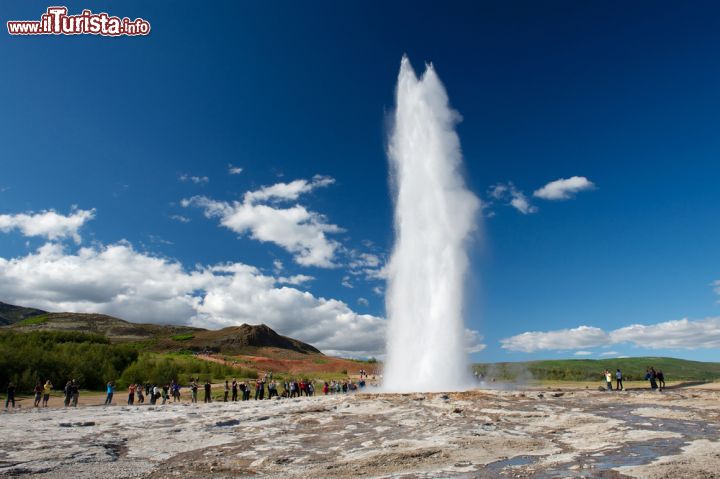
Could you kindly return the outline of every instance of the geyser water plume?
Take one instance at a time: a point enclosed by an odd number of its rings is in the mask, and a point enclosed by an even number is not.
[[[454,128],[460,117],[458,113],[450,108],[447,94],[432,65],[427,65],[425,73],[418,79],[407,57],[403,57],[398,78],[395,111],[388,151],[391,183],[395,201],[395,245],[388,267],[386,306],[388,321],[383,387],[387,391],[447,391],[467,388],[471,381],[464,341],[464,326],[462,317],[464,284],[468,265],[466,246],[475,227],[480,201],[466,187],[461,174],[462,158],[459,139]]]

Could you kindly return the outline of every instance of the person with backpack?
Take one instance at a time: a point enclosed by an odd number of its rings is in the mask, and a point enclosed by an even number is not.
[[[623,383],[623,377],[620,369],[617,369],[616,374],[616,390],[624,390]]]

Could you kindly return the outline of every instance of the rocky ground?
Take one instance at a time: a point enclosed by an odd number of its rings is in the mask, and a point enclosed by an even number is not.
[[[142,477],[165,478],[201,475],[208,477],[348,478],[353,477],[456,478],[497,477],[646,477],[651,478],[720,477],[720,390],[680,389],[656,393],[648,391],[536,390],[478,391],[444,394],[368,394],[198,405],[81,407],[77,409],[19,410],[0,414],[0,476],[53,478]]]

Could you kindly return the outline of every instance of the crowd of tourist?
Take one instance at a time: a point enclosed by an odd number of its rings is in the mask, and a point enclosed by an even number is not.
[[[253,381],[224,380],[222,402],[247,401],[253,396],[255,400],[271,399],[275,397],[290,398],[309,397],[316,394],[316,382],[309,379],[274,380],[271,371]],[[148,403],[152,405],[165,404],[172,399],[172,402],[180,402],[182,386],[173,379],[164,384],[133,383],[128,386],[127,404],[131,405]],[[367,373],[361,369],[360,378],[357,382],[350,380],[338,381],[334,380],[322,382],[321,391],[323,395],[350,393],[363,389],[366,385]],[[202,384],[200,378],[190,378],[188,387],[191,403],[198,403],[199,391],[203,392],[203,403],[213,402],[213,386],[209,379]],[[76,407],[79,400],[80,390],[78,382],[74,379],[67,382],[63,391],[64,407]],[[43,386],[39,381],[34,389],[35,398],[34,407],[47,407],[53,385],[48,379]],[[106,386],[105,405],[111,405],[115,394],[116,386],[114,381],[109,381]],[[15,407],[16,386],[11,382],[7,388],[6,409],[11,405]]]
[[[653,367],[647,367],[644,379],[650,382],[650,386],[651,390],[658,390],[662,391],[666,387],[664,374],[662,370],[657,370]],[[603,377],[605,381],[605,388],[608,390],[613,390],[613,378],[615,381],[615,390],[621,391],[624,390],[623,381],[623,375],[620,369],[617,369],[614,374],[609,370],[603,370]]]

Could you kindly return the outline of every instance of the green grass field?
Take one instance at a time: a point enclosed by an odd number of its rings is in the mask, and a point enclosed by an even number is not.
[[[711,381],[720,379],[720,363],[691,361],[681,359],[658,357],[638,357],[634,358],[602,359],[596,360],[588,359],[545,360],[522,362],[475,364],[472,368],[487,377],[499,380],[524,381],[532,380],[551,381],[583,381],[596,382],[602,380],[602,373],[606,368],[614,373],[617,368],[621,370],[626,381],[643,381],[646,373],[646,368],[651,366],[658,370],[662,370],[667,381]]]

